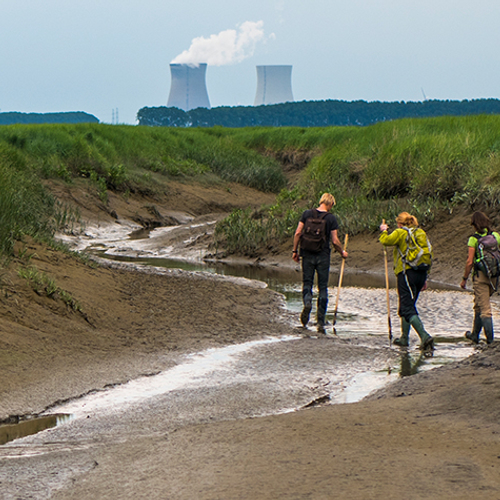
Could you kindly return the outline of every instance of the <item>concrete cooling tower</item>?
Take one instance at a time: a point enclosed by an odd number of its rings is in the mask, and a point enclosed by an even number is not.
[[[257,66],[257,90],[254,104],[255,106],[290,102],[294,101],[292,92],[291,81],[291,77],[292,65],[267,65],[265,66]]]
[[[196,66],[185,64],[170,64],[171,78],[171,86],[167,106],[170,107],[176,107],[185,111],[200,107],[207,108],[211,108],[205,80],[207,64],[203,63]]]

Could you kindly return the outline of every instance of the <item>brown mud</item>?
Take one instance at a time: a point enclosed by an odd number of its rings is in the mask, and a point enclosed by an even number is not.
[[[93,447],[90,459],[96,463],[49,493],[52,499],[134,498],[231,499],[367,498],[500,498],[500,350],[496,341],[492,347],[479,349],[470,359],[403,379],[359,403],[307,409],[292,414],[183,427],[161,439],[145,435],[122,442]],[[16,256],[0,273],[0,418],[41,412],[56,402],[170,367],[172,355],[269,336],[293,333],[298,320],[284,310],[281,297],[270,290],[195,273],[135,271],[118,265],[97,267],[29,240],[16,247]],[[53,192],[63,201],[78,206],[83,220],[105,224],[131,220],[147,227],[174,223],[187,214],[192,218],[211,215],[214,219],[236,207],[256,207],[272,202],[274,197],[237,186],[211,187],[172,183],[168,195],[152,198],[111,196],[106,206],[84,188],[51,185]],[[464,268],[466,236],[471,234],[468,213],[444,214],[427,229],[436,252],[432,280],[457,286]],[[375,233],[350,237],[348,267],[356,271],[383,272],[382,252]],[[74,311],[58,297],[51,298],[42,290],[34,291],[16,270],[33,266],[48,275],[81,306]],[[260,256],[254,265],[293,266],[289,246],[278,253]]]

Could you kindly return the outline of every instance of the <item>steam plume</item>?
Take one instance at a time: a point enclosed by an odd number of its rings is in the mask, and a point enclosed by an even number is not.
[[[246,21],[238,27],[238,30],[229,29],[221,32],[208,38],[200,37],[194,38],[189,49],[184,51],[171,61],[172,64],[191,64],[196,65],[200,63],[206,63],[213,66],[220,66],[238,63],[253,55],[256,44],[264,39],[263,21],[251,22],[253,21]]]

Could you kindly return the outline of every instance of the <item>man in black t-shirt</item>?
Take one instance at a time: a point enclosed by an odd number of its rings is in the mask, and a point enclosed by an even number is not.
[[[324,193],[321,198],[317,209],[307,210],[303,213],[297,227],[294,238],[292,258],[297,263],[302,256],[303,300],[304,307],[301,316],[301,323],[305,328],[308,324],[312,305],[314,276],[317,272],[318,291],[317,310],[317,328],[319,333],[325,333],[325,318],[328,301],[328,285],[330,262],[330,241],[343,258],[347,258],[348,253],[343,250],[337,234],[338,224],[337,220],[333,214],[329,213],[335,203],[334,197],[328,193]],[[308,218],[318,217],[318,213],[326,212],[325,218],[326,232],[325,243],[319,252],[308,251],[301,248],[299,257],[298,249],[305,223]]]

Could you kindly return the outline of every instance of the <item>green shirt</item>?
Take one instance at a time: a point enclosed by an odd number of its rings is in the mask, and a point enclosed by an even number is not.
[[[405,228],[397,228],[390,234],[386,231],[382,232],[378,240],[385,246],[394,246],[393,254],[394,266],[394,273],[397,275],[403,271],[402,255],[405,255],[407,247],[406,241],[408,232]],[[427,238],[425,232],[418,227],[414,235],[419,246],[423,247],[427,246]],[[419,263],[424,264],[431,265],[431,255],[425,253]],[[405,269],[411,269],[410,265],[406,264]]]
[[[478,245],[478,239],[473,236],[470,236],[468,242],[468,247],[473,247],[471,248],[477,249]],[[500,248],[500,234],[496,232],[492,232],[493,235],[497,241],[497,242]],[[488,232],[486,229],[481,233],[476,233],[482,236],[486,236]]]

